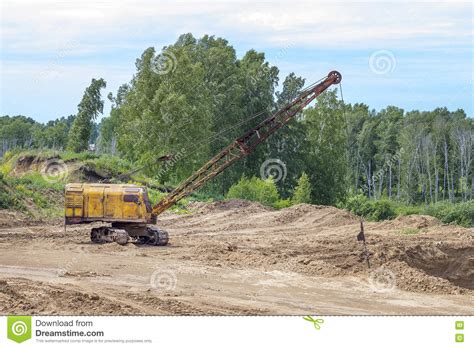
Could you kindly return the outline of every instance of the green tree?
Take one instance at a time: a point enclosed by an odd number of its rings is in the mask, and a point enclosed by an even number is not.
[[[78,106],[78,112],[76,117],[69,132],[69,138],[67,146],[70,151],[79,152],[87,150],[90,141],[93,134],[94,122],[97,118],[99,114],[103,112],[104,102],[101,97],[101,90],[106,87],[106,82],[101,78],[99,79],[92,79],[91,84],[86,89],[82,99]]]
[[[363,188],[366,184],[366,172],[365,164],[367,160],[364,156],[365,154],[365,150],[362,146],[359,135],[367,122],[368,124],[371,119],[371,113],[367,105],[361,103],[357,103],[353,105],[349,104],[345,105],[346,126],[347,140],[347,147],[349,172],[349,191],[352,195],[357,194],[361,191],[366,192]]]
[[[75,117],[74,115],[71,115],[67,117],[62,117],[58,119],[47,122],[47,124],[43,126],[37,127],[35,135],[35,141],[36,145],[40,148],[48,148],[58,150],[62,150],[66,148],[68,140],[68,134],[73,122]]]
[[[299,179],[296,187],[293,194],[292,201],[293,204],[306,203],[311,203],[311,186],[308,175],[307,175],[304,171]]]
[[[262,147],[266,147],[266,158],[272,158],[279,159],[286,165],[287,173],[285,180],[278,181],[277,185],[283,197],[289,197],[298,179],[298,175],[305,169],[304,144],[302,140],[305,136],[304,123],[300,121],[303,115],[299,114],[284,127],[275,134],[270,137]],[[305,83],[304,79],[295,75],[294,73],[290,73],[285,79],[282,86],[282,91],[276,93],[276,109],[281,108],[295,99],[300,93]]]
[[[31,118],[19,115],[11,117],[7,116],[0,117],[0,137],[2,148],[0,149],[2,154],[10,149],[17,148],[28,148],[34,146],[36,129],[42,125],[36,122]]]
[[[245,123],[245,131],[255,126],[264,119],[272,114],[275,109],[275,102],[274,100],[275,90],[278,83],[278,75],[279,71],[277,67],[271,65],[265,58],[265,54],[250,49],[238,63],[244,77],[245,85],[245,92],[241,102],[244,108],[244,114],[246,118],[259,114],[260,116]],[[249,176],[254,175],[260,171],[260,167],[264,162],[268,158],[266,154],[266,147],[263,145],[256,148],[253,153],[248,156],[241,161],[236,168],[241,170],[245,174]]]
[[[342,102],[337,99],[336,91],[327,91],[317,98],[317,107],[307,108],[304,113],[304,118],[306,138],[306,160],[307,168],[304,170],[309,173],[312,190],[311,195],[313,202],[330,205],[345,199],[347,188],[346,181],[347,167],[347,158],[346,154],[347,136]]]
[[[100,153],[109,153],[113,155],[117,154],[117,144],[118,140],[117,131],[118,130],[121,118],[121,106],[125,101],[130,89],[128,84],[124,84],[119,87],[116,97],[111,93],[109,93],[108,98],[112,104],[111,106],[110,117],[103,117],[98,127],[99,134],[97,144],[97,148]]]
[[[110,121],[104,121],[101,128],[104,133],[103,140],[110,143],[111,133],[116,135],[118,151],[126,158],[144,164],[148,164],[149,174],[159,173],[159,180],[163,182],[176,183],[184,179],[232,141],[273,111],[275,87],[278,80],[278,70],[265,61],[264,55],[253,50],[246,53],[242,59],[238,60],[235,51],[226,40],[207,35],[200,39],[196,39],[190,34],[184,34],[174,44],[166,47],[157,55],[154,48],[148,48],[136,62],[137,71],[120,101],[113,106]],[[260,147],[251,157],[237,163],[226,171],[226,175],[219,176],[204,188],[223,195],[243,174],[256,175],[263,160],[265,147]],[[181,159],[164,171],[157,166],[152,165],[156,157],[165,154],[173,154]],[[156,71],[155,62],[164,58],[168,65],[167,71]],[[259,117],[248,121],[248,117],[262,111]]]
[[[400,149],[398,130],[400,129],[403,118],[404,112],[402,109],[393,106],[389,106],[378,113],[377,117],[379,121],[376,126],[375,132],[378,134],[378,139],[373,143],[376,147],[376,153],[374,157],[376,164],[377,170],[373,176],[374,196],[381,198],[383,193],[383,187],[386,186],[385,195],[391,198],[392,196],[392,188],[395,181],[394,173],[396,172],[396,157],[397,153]]]
[[[129,89],[124,99],[112,116],[118,118],[116,132],[118,139],[118,149],[123,156],[131,160],[147,165],[148,174],[160,173],[158,179],[163,182],[176,183],[188,175],[209,158],[209,144],[202,141],[211,136],[211,102],[208,89],[204,88],[204,80],[205,70],[201,62],[193,62],[191,42],[179,40],[177,44],[165,47],[159,55],[155,54],[154,48],[148,48],[136,62],[137,72],[129,85]],[[154,165],[156,158],[165,154],[173,154],[177,158],[185,157],[187,159],[173,162],[169,170],[161,171],[159,165]],[[156,61],[160,59],[167,59],[170,68],[162,71],[157,69]]]
[[[259,178],[253,177],[249,179],[242,177],[239,182],[233,185],[228,191],[227,198],[236,198],[249,200],[256,201],[268,206],[274,206],[280,198],[277,188],[272,178],[270,177],[265,180]]]

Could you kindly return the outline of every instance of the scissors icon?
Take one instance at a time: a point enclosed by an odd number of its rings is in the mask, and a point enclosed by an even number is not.
[[[314,319],[310,315],[303,317],[303,319],[308,321],[312,322],[316,330],[320,330],[321,326],[322,325],[319,325],[324,323],[324,320],[320,318]]]

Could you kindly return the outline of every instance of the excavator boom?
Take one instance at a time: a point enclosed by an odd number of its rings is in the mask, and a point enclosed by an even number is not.
[[[269,136],[289,122],[291,119],[307,105],[333,84],[338,84],[341,80],[341,74],[336,71],[331,71],[325,79],[313,87],[301,93],[297,98],[250,130],[240,137],[235,140],[189,177],[152,208],[152,214],[158,215],[165,211],[179,200],[190,194],[208,182],[235,162],[248,155],[261,143],[266,140]]]

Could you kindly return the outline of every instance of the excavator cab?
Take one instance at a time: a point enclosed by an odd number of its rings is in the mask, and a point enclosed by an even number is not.
[[[110,184],[67,184],[65,192],[65,210],[66,224],[78,224],[99,221],[114,223],[115,222],[152,223],[152,208],[146,188],[134,185]]]
[[[91,234],[92,242],[106,242],[115,241],[125,245],[129,237],[141,242],[162,245],[166,244],[168,240],[168,233],[148,224],[156,224],[156,216],[152,211],[152,207],[146,188],[135,185],[113,184],[81,183],[83,184],[67,184],[65,191],[65,221],[66,225],[100,222],[112,223],[112,227],[93,228]]]

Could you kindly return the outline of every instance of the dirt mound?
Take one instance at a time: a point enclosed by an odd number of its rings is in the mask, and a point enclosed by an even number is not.
[[[274,219],[276,222],[285,224],[290,223],[297,223],[305,225],[322,226],[339,226],[358,222],[358,218],[354,215],[346,211],[334,207],[317,205],[303,204],[299,204],[289,208],[283,209],[276,215]]]
[[[431,216],[425,215],[408,215],[404,216],[399,216],[393,220],[389,220],[381,222],[378,226],[382,229],[412,228],[421,229],[441,225],[440,221],[436,218]]]
[[[41,156],[25,155],[18,158],[10,174],[17,177],[20,177],[30,172],[40,172],[49,171],[50,166],[59,167],[61,170],[66,172],[70,181],[87,182],[99,182],[110,178],[110,176],[105,173],[100,173],[97,169],[84,164],[83,162],[77,159],[71,159],[63,161],[59,156],[51,156],[47,157]],[[126,181],[129,177],[122,178]]]
[[[261,203],[240,199],[231,199],[229,200],[217,201],[209,203],[203,202],[192,202],[188,204],[188,208],[202,214],[206,214],[215,212],[233,210],[237,210],[248,213],[256,213],[260,212],[271,211],[272,209],[261,204]]]
[[[250,228],[260,226],[275,226],[290,225],[294,227],[329,227],[340,226],[357,223],[359,218],[348,212],[331,206],[326,206],[306,204],[299,204],[285,209],[277,210],[265,206],[259,203],[240,199],[231,199],[233,200],[218,201],[210,203],[198,202],[192,202],[187,207],[197,213],[197,216],[204,215],[206,219],[201,222],[209,225],[209,217],[213,214],[224,212],[230,213],[225,216],[225,221],[218,221],[223,230],[235,230],[246,226]],[[194,221],[196,226],[203,225],[198,221]],[[239,215],[246,218],[244,220],[238,219]]]
[[[425,293],[457,294],[472,293],[474,281],[474,250],[472,246],[473,230],[463,229],[451,233],[445,230],[417,235],[404,235],[380,231],[378,223],[366,223],[366,235],[371,266],[368,270],[362,244],[355,239],[358,231],[358,218],[335,208],[306,205],[300,205],[281,211],[257,215],[265,226],[268,217],[278,220],[279,224],[267,224],[268,229],[260,231],[257,227],[258,234],[243,234],[243,231],[255,230],[254,217],[248,215],[249,229],[241,223],[229,221],[226,226],[219,226],[222,238],[214,234],[212,241],[195,245],[192,252],[195,257],[218,267],[229,266],[234,267],[239,266],[258,267],[290,271],[311,276],[336,277],[356,276],[366,283],[371,279],[370,273],[381,268],[395,278],[396,287],[407,291]],[[407,220],[401,219],[395,230],[411,225],[413,219]],[[228,242],[233,242],[230,249]]]
[[[413,238],[401,237],[377,236],[371,235],[369,230],[366,237],[367,239],[370,261],[373,269],[383,268],[393,273],[398,288],[409,291],[418,292],[457,294],[471,292],[474,288],[474,247],[468,241],[460,242],[446,239],[443,244],[421,236]],[[308,266],[306,271],[320,275],[356,275],[360,277],[366,277],[368,270],[365,257],[360,244],[356,242],[354,236],[346,237],[341,236],[318,243],[318,247],[308,245],[300,249],[300,262]],[[322,263],[333,266],[327,268],[313,267]]]
[[[393,285],[407,291],[429,293],[461,294],[466,292],[466,289],[455,285],[445,278],[433,276],[425,272],[419,268],[413,267],[404,261],[390,261],[383,266],[384,272],[390,272],[393,276]]]

